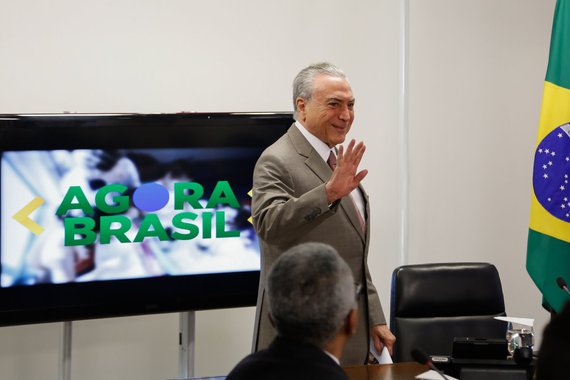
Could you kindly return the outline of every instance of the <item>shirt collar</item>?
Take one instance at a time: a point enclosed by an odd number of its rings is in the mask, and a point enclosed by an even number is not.
[[[307,140],[310,144],[323,159],[325,162],[328,160],[331,150],[326,143],[325,143],[318,138],[306,129],[299,121],[295,121],[295,125]],[[334,151],[336,150],[332,149]]]
[[[325,354],[326,354],[332,359],[339,365],[340,365],[340,362],[338,358],[332,354],[325,350],[323,350]]]

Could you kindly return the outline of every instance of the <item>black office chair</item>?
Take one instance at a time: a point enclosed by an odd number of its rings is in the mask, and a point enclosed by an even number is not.
[[[486,263],[439,263],[435,264],[406,265],[394,269],[392,277],[390,327],[397,339],[393,353],[394,362],[413,361],[410,352],[415,348],[419,348],[429,355],[451,356],[454,337],[463,337],[505,339],[506,323],[492,318],[506,315],[502,288],[498,272],[494,265]]]

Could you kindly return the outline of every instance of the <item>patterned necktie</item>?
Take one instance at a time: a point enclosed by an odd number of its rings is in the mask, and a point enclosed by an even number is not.
[[[352,196],[350,196],[350,200],[351,199],[358,216],[360,222],[361,228],[363,232],[366,232],[366,223],[363,217]],[[327,163],[332,170],[334,171],[337,165],[337,159],[333,151],[331,149]]]
[[[327,163],[332,170],[334,171],[337,165],[337,159],[335,155],[331,149]]]

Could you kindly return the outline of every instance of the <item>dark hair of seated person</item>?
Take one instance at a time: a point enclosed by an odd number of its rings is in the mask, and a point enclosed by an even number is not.
[[[565,305],[560,313],[555,315],[544,328],[542,342],[540,346],[535,372],[535,380],[546,380],[570,378],[570,300]]]

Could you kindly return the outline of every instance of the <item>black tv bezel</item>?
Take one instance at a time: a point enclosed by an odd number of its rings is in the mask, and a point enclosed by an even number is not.
[[[293,121],[291,112],[272,113],[189,113],[167,114],[57,114],[31,115],[0,114],[0,155],[5,151],[71,149],[170,148],[201,147],[266,147],[283,135]],[[138,315],[251,306],[256,304],[260,271],[246,271],[210,274],[171,276],[149,278],[57,284],[46,284],[0,288],[0,326],[4,326]]]

